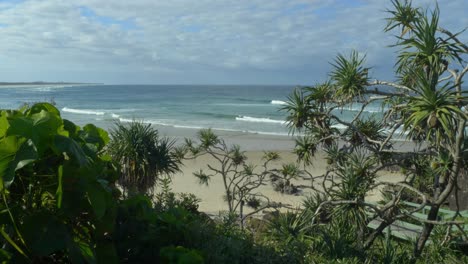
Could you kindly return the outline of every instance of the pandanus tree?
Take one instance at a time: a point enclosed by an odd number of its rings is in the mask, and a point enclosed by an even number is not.
[[[175,153],[174,142],[164,137],[160,137],[157,130],[153,128],[150,124],[145,124],[136,120],[128,124],[117,123],[110,133],[111,139],[107,147],[107,151],[115,162],[119,164],[121,173],[118,182],[123,189],[128,193],[137,192],[147,194],[156,184],[160,176],[165,175],[170,175],[178,171],[181,161]]]
[[[185,144],[178,149],[178,153],[186,159],[196,159],[197,157],[204,156],[212,157],[215,162],[207,164],[207,169],[196,172],[193,175],[198,179],[200,184],[208,186],[210,181],[213,177],[221,179],[224,187],[224,199],[227,203],[228,211],[231,216],[239,216],[243,227],[245,219],[267,208],[280,208],[282,205],[271,200],[258,190],[268,182],[268,176],[276,171],[270,168],[271,163],[280,159],[279,153],[273,152],[265,152],[262,158],[263,163],[260,167],[247,163],[248,158],[238,145],[229,146],[224,140],[220,138],[210,129],[204,129],[199,131],[196,141],[187,138]],[[293,168],[293,172],[289,171],[283,172],[286,179],[292,173],[298,173]],[[244,214],[244,206],[250,207],[253,210]]]
[[[330,165],[325,175],[320,176],[323,181],[323,193],[327,198],[317,207],[316,216],[324,208],[334,207],[332,216],[339,214],[354,218],[361,227],[366,225],[371,218],[363,210],[374,213],[382,221],[373,232],[365,232],[359,227],[357,237],[363,249],[369,248],[384,229],[399,219],[405,217],[420,221],[423,228],[414,245],[413,258],[419,258],[435,225],[446,225],[449,234],[453,226],[461,223],[456,221],[438,221],[438,211],[456,187],[461,177],[468,177],[460,171],[466,169],[468,100],[466,90],[462,89],[463,78],[468,71],[467,57],[468,47],[459,39],[463,32],[453,33],[439,25],[439,7],[429,10],[414,7],[411,2],[394,0],[385,31],[399,30],[394,47],[399,48],[395,70],[397,81],[374,80],[369,74],[370,68],[365,66],[365,56],[354,51],[348,56],[340,54],[333,62],[329,80],[325,83],[310,87],[299,88],[293,92],[283,110],[288,113],[287,121],[292,131],[302,131],[302,136],[298,138],[296,152],[303,161],[310,163],[318,148],[324,148]],[[392,186],[392,198],[378,206],[366,202],[364,198],[370,191],[383,185]],[[389,183],[375,181],[376,172],[395,166],[401,168],[405,176],[403,182]],[[400,209],[404,193],[413,193],[422,206],[414,210]],[[378,117],[365,115],[365,110],[371,105],[382,104],[382,115]],[[339,113],[353,105],[360,106],[352,118],[345,118]],[[416,218],[413,214],[425,206],[429,206],[430,210],[425,219]],[[429,179],[433,188],[421,190],[417,184],[422,178]],[[405,139],[412,148],[395,148],[396,140]],[[416,161],[433,165],[420,170]]]

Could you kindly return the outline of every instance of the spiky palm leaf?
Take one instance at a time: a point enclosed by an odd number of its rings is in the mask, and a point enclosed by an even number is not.
[[[438,75],[442,73],[447,68],[448,60],[454,59],[460,62],[463,61],[459,54],[463,52],[459,45],[451,42],[438,36],[439,9],[437,8],[432,12],[430,17],[426,14],[421,14],[422,17],[414,22],[411,29],[412,35],[407,38],[399,37],[400,42],[394,46],[401,46],[402,50],[400,53],[396,64],[398,73],[402,73],[405,68],[424,67],[426,70],[428,76],[430,72],[434,72]]]
[[[364,201],[364,198],[371,189],[376,177],[375,173],[372,169],[377,163],[376,157],[366,155],[364,151],[358,151],[346,155],[346,159],[342,163],[337,166],[335,171],[336,175],[339,179],[339,181],[330,193],[332,195],[332,199],[336,200],[359,201]],[[365,205],[357,204],[342,204],[333,208],[332,218],[337,219],[353,223],[356,228],[362,228],[367,225],[367,218]]]
[[[321,105],[319,106],[325,106],[325,104],[331,101],[333,101],[334,92],[332,84],[329,81],[327,82],[310,87],[305,87],[304,90],[308,92],[307,98],[306,98],[309,103],[312,102],[319,104]],[[322,112],[325,109],[321,109]]]
[[[326,163],[332,166],[330,167],[335,167],[340,164],[345,160],[346,156],[347,153],[344,152],[339,148],[337,143],[335,141],[334,143],[329,146],[328,145],[325,149],[325,154],[326,152],[325,160],[328,162]]]
[[[461,118],[466,120],[466,116],[459,107],[460,103],[466,104],[467,96],[459,96],[453,88],[447,84],[439,88],[436,87],[437,83],[433,80],[429,80],[420,72],[414,72],[417,77],[417,82],[413,90],[417,96],[411,97],[403,114],[407,116],[404,123],[404,130],[408,132],[408,138],[420,138],[425,137],[426,140],[435,140],[436,143],[440,143],[443,140],[452,140],[455,132],[452,128],[456,127],[457,118]]]
[[[412,1],[405,0],[404,2],[396,0],[392,0],[391,2],[395,10],[386,10],[392,16],[386,19],[387,24],[384,30],[386,32],[393,30],[394,28],[401,27],[401,36],[405,36],[404,35],[412,30],[413,26],[419,19],[421,15],[421,11],[417,8],[412,8]]]
[[[353,51],[348,58],[341,54],[339,54],[332,65],[333,69],[330,75],[334,85],[336,86],[336,97],[346,102],[356,99],[360,98],[363,94],[367,85],[368,85],[369,81],[368,73],[369,69],[363,66],[365,60],[365,56],[360,57],[357,51]]]
[[[283,164],[281,169],[280,170],[282,177],[288,181],[289,181],[292,179],[297,179],[301,173],[301,172],[297,164],[293,163],[289,163],[287,164]]]
[[[313,136],[304,136],[304,137],[300,137],[296,138],[295,143],[295,147],[293,151],[297,156],[299,161],[303,161],[305,165],[310,165],[315,154],[317,150],[317,147],[318,143]]]
[[[221,141],[220,140],[216,134],[210,129],[201,129],[197,134],[198,137],[201,142],[200,147],[204,149],[207,149],[219,143]]]
[[[286,119],[288,126],[294,134],[295,129],[299,130],[303,128],[306,123],[308,119],[310,107],[305,98],[304,90],[297,87],[288,97],[286,105],[281,108],[282,111],[287,111],[288,115]]]
[[[268,224],[270,232],[270,237],[276,240],[286,244],[290,244],[296,241],[303,241],[311,238],[310,235],[311,230],[313,227],[310,222],[312,214],[308,211],[304,210],[299,213],[286,212],[281,214],[277,217],[272,219]]]
[[[345,131],[344,135],[348,138],[350,143],[354,146],[361,146],[366,143],[372,146],[376,145],[372,142],[368,142],[366,138],[377,141],[381,141],[385,139],[385,135],[383,130],[383,126],[382,122],[378,120],[373,116],[369,116],[368,118],[363,119],[359,119],[354,123],[355,129],[349,128]],[[365,137],[363,139],[361,135]]]
[[[136,191],[146,193],[154,186],[159,176],[163,174],[169,175],[179,171],[180,160],[173,154],[174,142],[164,138],[160,138],[157,131],[148,124],[144,124],[141,122],[134,121],[127,125],[120,123],[116,123],[110,134],[112,138],[108,145],[107,150],[113,160],[120,164],[121,168],[121,175],[119,179],[119,183],[126,191]]]

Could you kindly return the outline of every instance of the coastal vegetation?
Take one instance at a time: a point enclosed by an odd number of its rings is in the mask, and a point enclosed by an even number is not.
[[[305,134],[297,143],[296,152],[304,162],[311,163],[316,150],[321,146],[327,152],[330,165],[325,175],[319,176],[326,187],[322,192],[325,201],[317,204],[315,215],[326,209],[333,216],[330,223],[338,228],[355,230],[353,239],[358,249],[368,250],[388,227],[402,219],[419,222],[423,227],[416,239],[411,255],[413,261],[420,258],[436,226],[444,229],[446,234],[442,245],[452,245],[458,237],[464,236],[457,193],[457,183],[466,178],[467,158],[467,92],[462,89],[463,78],[468,71],[466,60],[468,47],[458,39],[464,31],[453,33],[439,25],[439,6],[429,10],[413,7],[411,1],[392,1],[393,9],[388,11],[386,32],[398,31],[394,47],[399,49],[394,71],[398,77],[398,82],[375,80],[370,76],[371,68],[365,65],[365,56],[355,51],[348,56],[339,54],[332,63],[333,68],[327,82],[310,87],[303,87],[293,92],[283,109],[289,113],[288,120],[291,129]],[[399,183],[376,182],[376,172],[397,167],[405,174],[405,180]],[[382,102],[382,109],[388,109],[382,118],[362,116],[369,104],[376,101]],[[366,194],[384,185],[383,192],[388,199],[377,205],[365,201]],[[455,192],[452,207],[456,208],[456,212],[451,219],[440,221],[440,209],[448,203],[448,197]],[[363,105],[350,122],[344,120],[336,113],[350,105],[359,103]],[[380,223],[370,232],[366,232],[367,225],[376,218]],[[405,200],[417,202],[418,208],[405,208]],[[404,149],[397,146],[402,140],[414,147]],[[415,216],[428,205],[428,213],[422,217]],[[335,222],[334,217],[353,220],[345,223]],[[342,130],[334,128],[338,125],[346,128]]]
[[[81,127],[62,117],[60,111],[51,103],[38,103],[0,112],[0,262],[5,263],[468,263],[466,219],[458,205],[457,183],[467,175],[467,95],[461,86],[468,69],[466,58],[468,47],[459,40],[462,33],[452,33],[439,25],[439,9],[425,10],[413,7],[410,1],[394,1],[385,31],[399,30],[395,47],[400,48],[395,69],[399,79],[395,82],[372,80],[363,54],[337,55],[328,82],[294,90],[284,108],[292,132],[300,131],[294,151],[300,162],[272,168],[271,163],[280,157],[274,152],[264,152],[263,164],[251,165],[241,147],[229,145],[210,130],[201,130],[197,138],[176,146],[174,142],[159,135],[158,131],[142,122],[116,123],[110,133],[91,124]],[[171,187],[171,175],[180,170],[184,160],[194,159],[209,155],[213,161],[194,175],[201,183],[209,185],[214,176],[222,180],[228,214],[213,218],[198,209],[199,200],[191,194],[175,194]],[[287,194],[294,191],[292,180],[305,176],[311,183],[312,194],[306,198],[300,208],[285,208],[260,192],[259,187],[273,181],[277,191]],[[325,175],[315,175],[307,170],[322,149],[328,166]],[[364,109],[373,101],[380,101],[387,111],[381,119],[363,116]],[[379,182],[378,174],[397,169],[405,176],[401,183]],[[358,103],[363,106],[349,122],[339,118],[340,109]],[[397,223],[418,231],[414,240],[396,236],[399,231],[392,229]],[[454,194],[455,212],[447,218],[442,214],[450,196]],[[383,199],[379,204],[366,200],[369,193],[381,189]],[[262,217],[252,217],[266,208],[272,210]],[[399,148],[401,141],[412,148]],[[246,214],[244,206],[254,208]]]
[[[171,141],[167,138],[160,138],[157,131],[149,124],[143,124],[142,122],[134,121],[127,125],[119,122],[115,123],[115,128],[110,131],[111,139],[105,150],[111,157],[115,161],[120,165],[120,176],[118,180],[119,185],[123,188],[125,194],[138,193],[150,194],[153,188],[160,177],[166,175],[170,175],[178,171],[181,161],[176,155],[174,147],[174,141]]]
[[[200,130],[198,134],[198,144],[187,138],[184,146],[179,150],[186,159],[194,159],[200,156],[207,155],[211,156],[218,164],[207,164],[208,169],[208,173],[202,170],[193,174],[199,179],[200,184],[204,184],[208,186],[209,182],[212,177],[221,177],[225,192],[225,200],[228,206],[228,212],[231,217],[240,217],[241,226],[243,226],[246,218],[268,208],[276,208],[281,206],[269,200],[269,198],[257,190],[268,182],[268,177],[275,171],[269,167],[269,163],[280,158],[278,153],[274,152],[265,152],[263,156],[263,163],[258,169],[256,165],[247,163],[247,158],[238,145],[228,146],[224,140],[215,135],[211,129]],[[251,212],[244,214],[244,206],[252,208]]]

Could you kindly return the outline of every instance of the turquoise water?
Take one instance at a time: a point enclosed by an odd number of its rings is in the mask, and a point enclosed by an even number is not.
[[[284,121],[286,113],[280,110],[294,86],[228,86],[218,85],[204,86],[156,85],[100,85],[98,86],[84,86],[56,87],[52,86],[15,88],[1,88],[0,108],[17,108],[24,103],[44,101],[53,101],[61,111],[63,117],[79,124],[93,123],[105,128],[109,127],[117,120],[127,122],[134,119],[157,125],[179,128],[211,128],[220,130],[249,132],[262,134],[287,135],[288,130]],[[359,107],[356,103],[352,108],[344,109],[340,114],[345,120],[349,120]],[[370,108],[369,113],[381,113],[382,109],[377,105]]]

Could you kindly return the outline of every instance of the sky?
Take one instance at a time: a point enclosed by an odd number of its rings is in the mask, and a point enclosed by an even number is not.
[[[338,53],[348,54],[353,50],[366,55],[367,65],[372,67],[371,76],[380,79],[391,79],[396,49],[387,47],[397,40],[392,34],[384,33],[386,9],[391,7],[390,0],[163,0],[0,0],[0,82],[41,81],[87,82],[113,84],[276,84],[311,85],[326,80],[331,67],[330,63]],[[468,0],[440,0],[441,24],[455,33],[468,26]],[[433,7],[436,0],[413,0],[414,6]],[[465,43],[468,39],[466,33],[461,38]]]

